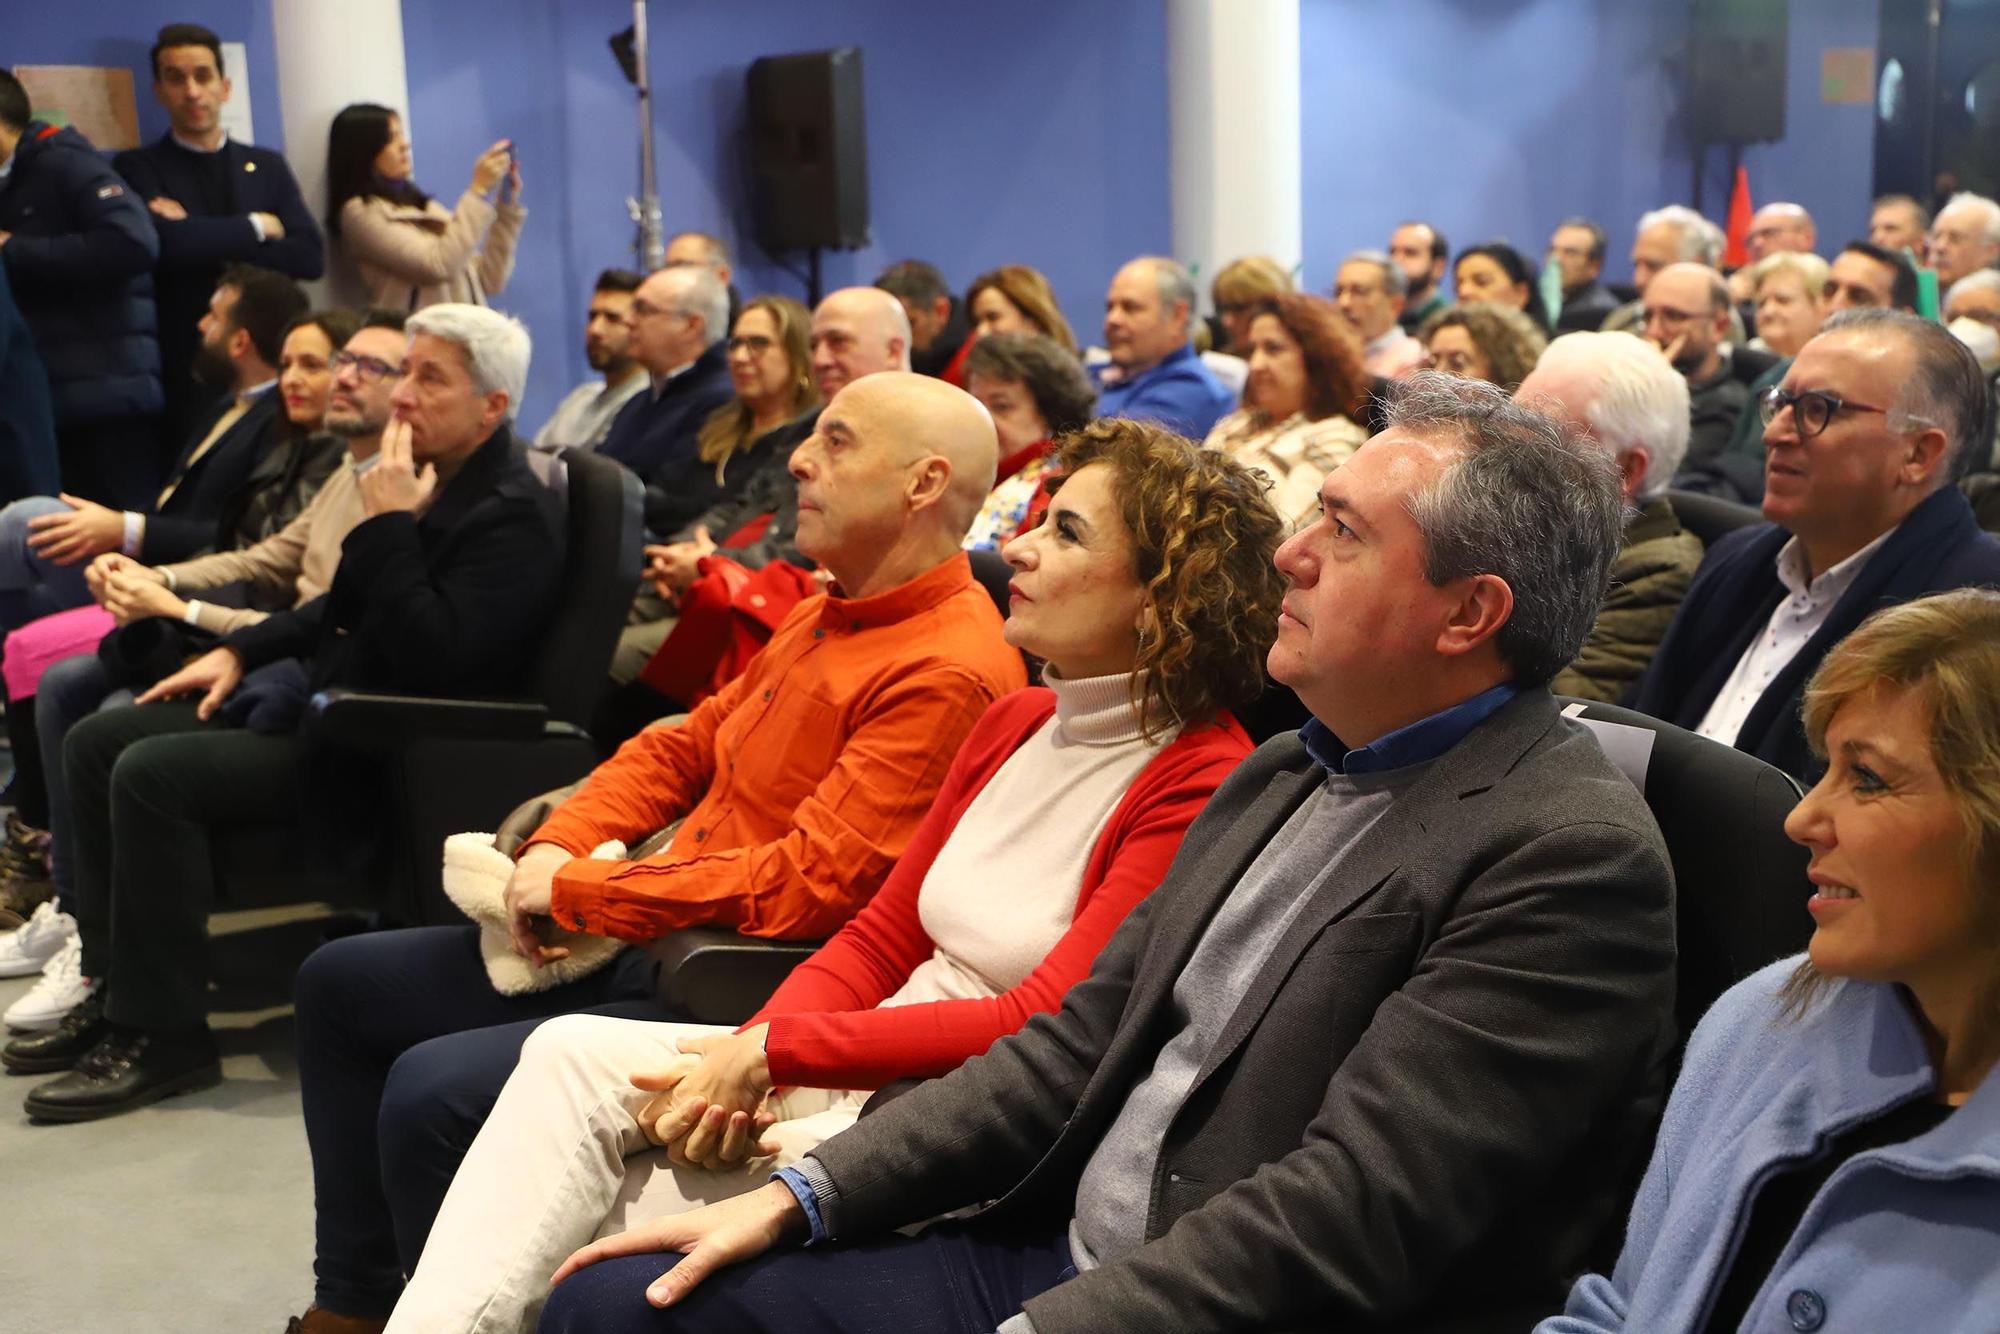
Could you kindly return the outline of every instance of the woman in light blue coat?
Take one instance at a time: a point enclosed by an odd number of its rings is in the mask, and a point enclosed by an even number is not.
[[[1826,658],[1804,699],[1807,734],[1830,768],[1787,821],[1787,833],[1810,849],[1815,931],[1805,957],[1771,965],[1725,993],[1694,1032],[1614,1273],[1579,1280],[1562,1315],[1543,1322],[1536,1334],[1923,1330],[1927,1334],[2000,1331],[2000,903],[2000,592],[1967,589],[1911,602],[1873,616]]]

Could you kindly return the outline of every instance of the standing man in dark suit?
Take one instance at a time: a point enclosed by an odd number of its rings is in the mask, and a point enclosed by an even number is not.
[[[163,434],[170,450],[177,447],[207,400],[191,376],[199,340],[196,326],[224,268],[231,263],[250,263],[302,281],[319,278],[324,270],[324,241],[284,158],[277,152],[228,140],[220,117],[232,92],[216,33],[198,25],[178,22],[161,28],[150,53],[154,96],[170,117],[171,130],[153,144],[119,153],[112,164],[147,206],[159,235],[160,253],[155,273],[159,339],[167,404]]]
[[[1063,1005],[948,1076],[891,1101],[758,1192],[597,1242],[572,1257],[542,1319],[543,1331],[852,1329],[1122,1332],[1372,1327],[1474,1314],[1524,1327],[1623,1208],[1620,1186],[1646,1147],[1669,1030],[1674,954],[1669,860],[1642,800],[1542,686],[1583,643],[1619,540],[1621,500],[1605,454],[1489,387],[1423,372],[1401,388],[1385,429],[1324,483],[1322,516],[1278,553],[1290,586],[1269,666],[1313,711],[1303,732],[1267,743],[1215,794],[1161,885],[1128,919]],[[684,1148],[701,1159],[735,1110],[686,1106],[706,1118]],[[988,1200],[998,1204],[910,1239],[889,1229]],[[714,1271],[808,1235],[847,1243]]]
[[[0,67],[0,260],[47,371],[54,410],[62,489],[114,508],[143,504],[157,489],[164,471],[154,441],[162,395],[151,271],[160,245],[150,214],[86,139],[73,129],[31,119],[28,95],[13,74]]]
[[[1982,532],[1956,484],[1991,444],[1984,427],[1988,390],[1975,356],[1942,326],[1900,310],[1861,309],[1837,313],[1801,350],[1780,385],[1765,397],[1763,524],[1733,533],[1712,547],[1631,702],[1632,707],[1751,753],[1810,783],[1825,766],[1811,754],[1800,717],[1804,686],[1827,652],[1875,610],[1935,592],[2000,582],[2000,541]]]

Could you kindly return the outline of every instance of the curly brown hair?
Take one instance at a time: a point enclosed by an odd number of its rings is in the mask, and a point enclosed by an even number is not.
[[[1421,326],[1417,335],[1427,348],[1434,333],[1445,327],[1463,327],[1489,363],[1492,383],[1511,394],[1534,368],[1547,344],[1547,337],[1528,314],[1486,301],[1451,305],[1430,315]]]
[[[1056,461],[1062,477],[1100,462],[1110,468],[1121,517],[1132,537],[1137,575],[1152,613],[1141,633],[1133,678],[1142,731],[1149,739],[1169,728],[1191,725],[1254,700],[1265,686],[1264,662],[1275,637],[1284,583],[1272,560],[1288,526],[1267,498],[1262,478],[1233,460],[1154,424],[1126,419],[1102,419],[1062,439]]]
[[[1312,421],[1339,415],[1362,422],[1370,389],[1370,379],[1364,367],[1362,343],[1332,301],[1306,293],[1283,292],[1256,303],[1251,318],[1271,314],[1301,348],[1307,379],[1305,416]]]

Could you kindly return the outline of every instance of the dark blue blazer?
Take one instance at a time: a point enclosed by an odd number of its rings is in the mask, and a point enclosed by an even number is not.
[[[175,143],[169,134],[146,146],[117,154],[112,164],[142,201],[169,197],[189,211],[187,219],[152,218],[159,237],[159,259],[155,274],[160,342],[169,385],[182,389],[199,339],[197,327],[224,266],[238,262],[254,264],[304,281],[321,277],[325,266],[324,239],[282,154],[229,140],[219,151],[226,165],[227,205],[221,214],[200,214],[204,191],[199,172],[201,156]],[[282,240],[259,242],[247,216],[256,211],[278,216],[286,232]]]
[[[225,515],[240,511],[243,491],[251,484],[253,472],[285,426],[280,410],[280,397],[275,386],[262,393],[205,454],[190,464],[188,455],[207,435],[232,400],[226,397],[216,403],[191,435],[168,479],[173,489],[166,502],[146,518],[139,556],[145,564],[156,566],[185,560],[226,544],[219,539]]]
[[[48,373],[58,428],[156,415],[163,403],[151,273],[160,245],[148,209],[83,137],[74,130],[31,121],[17,146],[10,176],[0,188],[0,228],[13,236],[0,251],[18,306],[34,335]]]
[[[633,397],[618,414],[597,452],[621,462],[646,482],[673,472],[696,454],[697,437],[708,416],[734,396],[727,365],[726,343],[719,341],[704,351],[688,368],[669,382],[656,398],[649,388]]]
[[[2000,541],[1978,529],[1968,502],[1955,487],[1946,487],[1919,503],[1868,562],[1815,635],[1775,677],[1748,716],[1734,744],[1805,781],[1815,780],[1825,766],[1811,755],[1803,729],[1801,706],[1805,683],[1830,649],[1875,611],[1929,594],[1969,586],[2000,585]],[[1647,672],[1640,678],[1627,702],[1637,710],[1691,730],[1697,727],[1751,642],[1766,629],[1770,616],[1788,593],[1776,574],[1776,557],[1791,534],[1772,523],[1735,531],[1711,547]]]

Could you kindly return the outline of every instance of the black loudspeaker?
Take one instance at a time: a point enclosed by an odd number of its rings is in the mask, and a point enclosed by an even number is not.
[[[1695,0],[1689,83],[1690,130],[1695,142],[1740,144],[1783,139],[1785,132],[1788,0]]]
[[[749,65],[747,79],[754,226],[759,245],[767,251],[810,249],[856,249],[870,244],[861,54],[858,48],[848,47],[828,51],[761,58]]]

